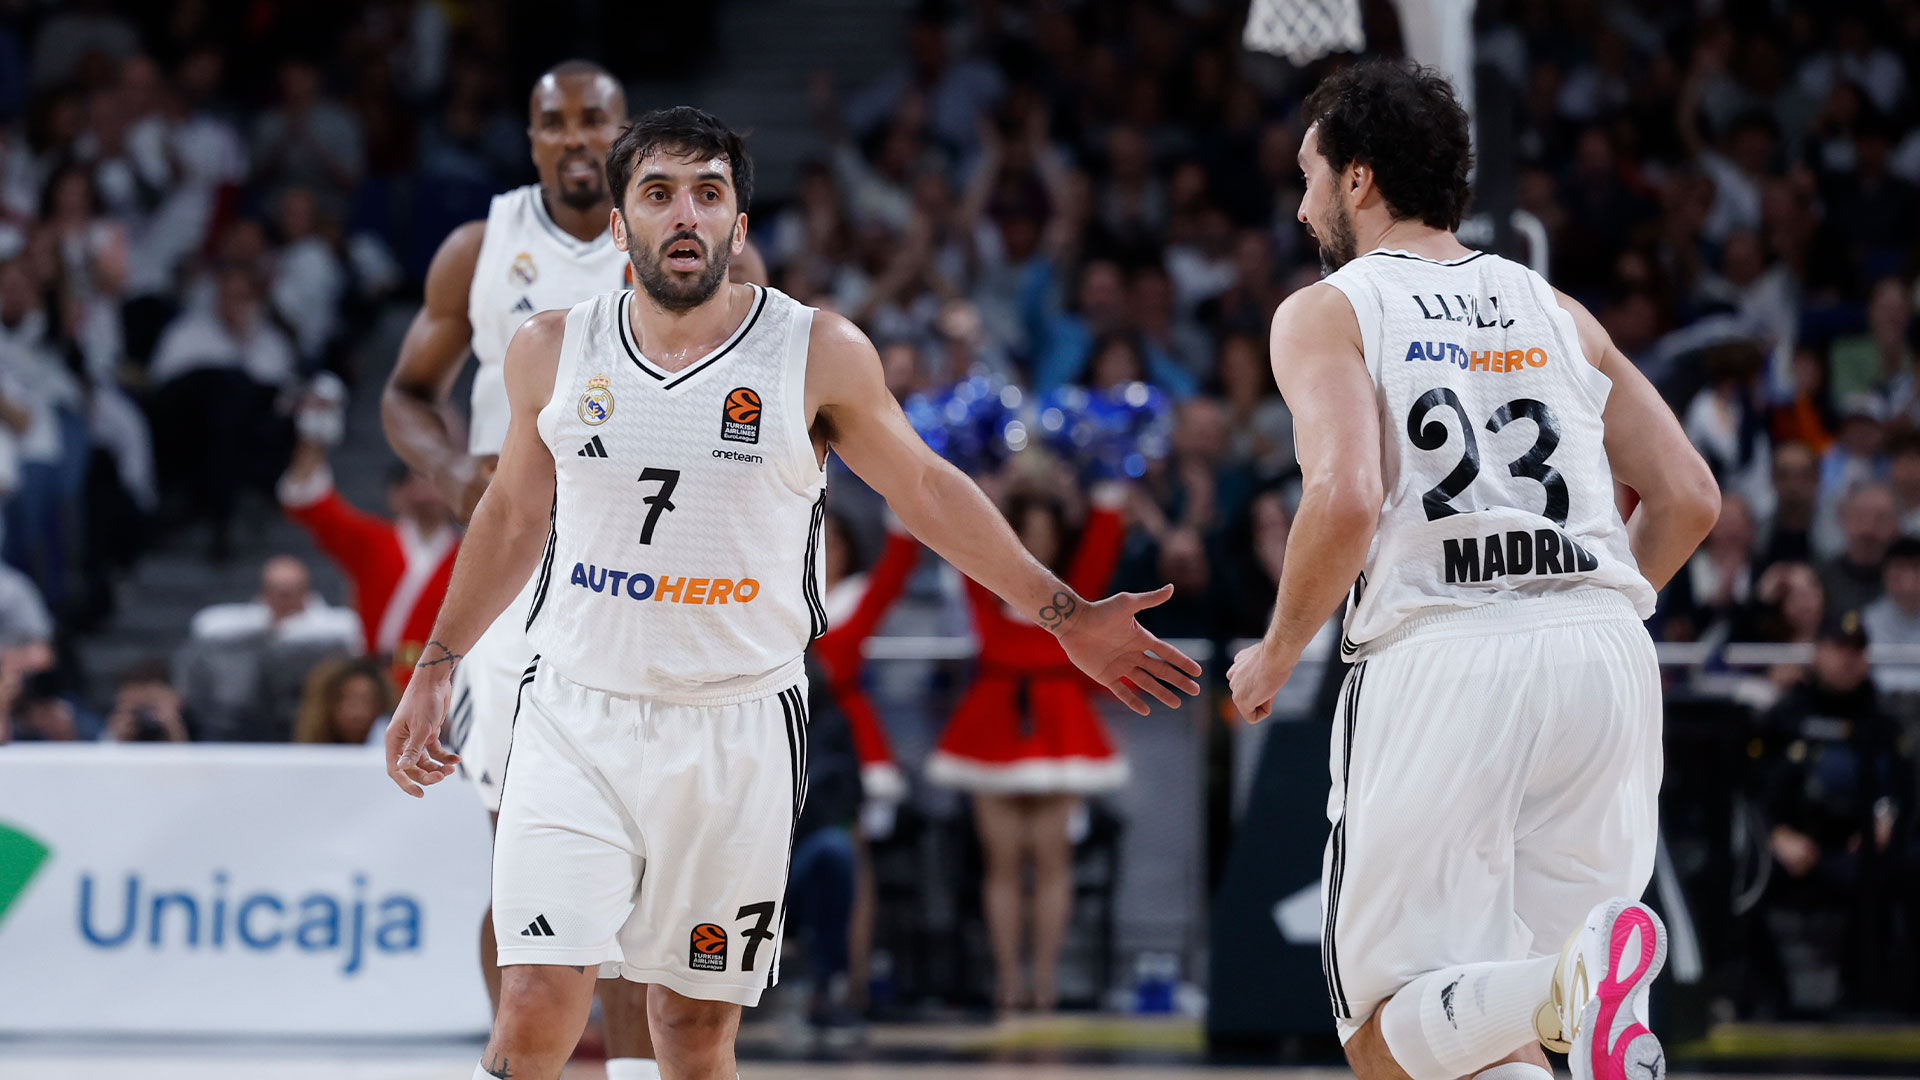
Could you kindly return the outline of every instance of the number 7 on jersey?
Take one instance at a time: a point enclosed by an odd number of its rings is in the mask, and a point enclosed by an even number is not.
[[[642,470],[637,482],[659,481],[660,488],[652,494],[644,496],[641,501],[649,505],[650,509],[643,525],[639,539],[641,544],[650,544],[657,524],[662,513],[676,509],[670,498],[681,476],[680,470],[649,467]]]

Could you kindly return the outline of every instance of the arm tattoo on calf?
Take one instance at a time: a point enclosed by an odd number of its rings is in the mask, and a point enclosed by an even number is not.
[[[1038,610],[1037,617],[1042,626],[1050,630],[1057,630],[1077,611],[1078,601],[1069,591],[1059,591],[1054,594],[1050,603]]]
[[[508,1080],[513,1076],[505,1054],[497,1054],[483,1066],[483,1071],[489,1076],[504,1080]]]
[[[416,668],[427,668],[445,664],[457,666],[458,662],[463,659],[463,654],[455,653],[442,643],[436,640],[429,641],[423,649],[421,658],[416,663]],[[427,650],[438,649],[441,655],[432,659],[427,659]]]

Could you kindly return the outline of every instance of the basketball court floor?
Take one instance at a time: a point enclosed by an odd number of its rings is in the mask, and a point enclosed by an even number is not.
[[[763,1022],[748,1025],[741,1037],[741,1075],[747,1080],[1350,1080],[1352,1073],[1334,1066],[1295,1067],[1207,1064],[1200,1024],[1176,1017],[1090,1016],[873,1026],[858,1048],[828,1052],[813,1045],[803,1023]],[[62,1040],[0,1040],[0,1080],[470,1080],[482,1049],[479,1041],[424,1043],[221,1043],[181,1039],[92,1043]],[[1783,1067],[1781,1058],[1806,1058],[1807,1043],[1821,1041],[1822,1033],[1785,1028],[1768,1033],[1769,1043],[1748,1032],[1748,1051],[1738,1061],[1721,1059],[1712,1066],[1714,1080],[1729,1080],[1743,1073],[1763,1073],[1771,1079],[1823,1076],[1827,1070]],[[1879,1037],[1885,1055],[1824,1054],[1830,1068],[1852,1075],[1913,1075],[1912,1031],[1855,1034],[1845,1042],[1862,1049]],[[604,1080],[604,1070],[597,1062],[570,1065],[563,1080]],[[1710,1074],[1677,1070],[1672,1080],[1690,1080]],[[1705,1043],[1692,1049],[1716,1057]]]

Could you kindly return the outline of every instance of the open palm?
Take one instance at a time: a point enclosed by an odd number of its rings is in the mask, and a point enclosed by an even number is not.
[[[1145,714],[1151,710],[1141,691],[1176,709],[1181,702],[1176,690],[1195,696],[1199,691],[1200,664],[1141,627],[1135,616],[1140,611],[1163,603],[1173,595],[1173,586],[1167,585],[1152,593],[1120,593],[1095,602],[1078,601],[1078,609],[1069,617],[1056,636],[1070,660],[1082,671],[1103,685],[1136,713]]]

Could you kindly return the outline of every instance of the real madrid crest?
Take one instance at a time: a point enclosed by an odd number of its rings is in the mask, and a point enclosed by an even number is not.
[[[522,288],[530,287],[537,278],[537,271],[533,258],[529,252],[521,252],[515,258],[508,271],[509,284]]]
[[[603,375],[595,375],[588,380],[588,390],[581,396],[578,407],[578,414],[582,422],[590,426],[597,426],[604,423],[610,418],[614,405],[614,398],[610,388],[610,379]]]

